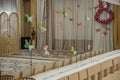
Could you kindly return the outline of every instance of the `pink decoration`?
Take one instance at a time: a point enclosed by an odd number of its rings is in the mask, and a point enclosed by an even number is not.
[[[97,28],[96,31],[99,32],[100,30],[100,28]]]
[[[77,27],[81,26],[82,22],[78,22],[77,25]]]
[[[70,21],[73,21],[73,18],[70,18]]]
[[[107,32],[105,31],[101,34],[104,36],[108,35],[107,34]]]
[[[71,13],[72,12],[72,8],[69,7],[68,9]]]
[[[42,54],[46,55],[49,55],[49,53],[47,49],[48,49],[48,45],[47,45],[43,47],[44,53]]]
[[[57,15],[58,14],[61,14],[61,10],[56,10]]]
[[[89,43],[88,48],[88,50],[91,50],[91,45]]]

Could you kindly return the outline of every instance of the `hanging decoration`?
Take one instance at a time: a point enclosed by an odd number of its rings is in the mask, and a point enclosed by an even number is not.
[[[105,31],[101,34],[104,36],[108,35],[107,34],[107,32]]]
[[[29,40],[25,39],[25,43],[24,47],[26,48],[30,48],[29,47],[31,44],[31,40],[27,41]]]
[[[91,19],[87,16],[85,16],[85,19],[88,21]]]
[[[77,25],[77,27],[81,26],[82,22],[78,22]]]
[[[73,21],[73,20],[72,16],[69,20],[72,21]]]
[[[41,20],[38,24],[38,28],[39,28],[41,32],[46,32],[48,30],[46,28],[42,26],[42,22]]]
[[[48,45],[45,45],[43,48],[43,52],[44,50],[43,54],[46,56],[47,54],[47,56],[51,54],[48,52]]]
[[[61,10],[56,10],[57,15],[58,14],[61,14]]]
[[[72,54],[74,54],[74,56],[77,52],[73,46],[72,45],[71,50]]]
[[[33,19],[33,16],[29,16],[28,14],[24,14],[24,18],[25,22],[30,22],[31,23]]]
[[[100,28],[97,28],[96,31],[99,32],[100,30]]]
[[[113,13],[111,9],[110,8],[110,3],[106,2],[105,1],[105,6],[103,2],[104,1],[99,0],[99,8],[96,13],[95,15],[95,19],[98,23],[105,24],[109,24],[113,19]],[[100,19],[100,17],[102,13],[103,11],[104,13],[104,11],[108,13],[109,14],[109,18],[108,18],[104,20]]]
[[[65,19],[66,16],[67,18],[67,13],[64,8],[62,11],[62,13]]]
[[[71,12],[72,12],[72,8],[70,7],[67,9]]]
[[[57,24],[57,26],[63,26],[63,23],[60,21],[58,21]]]

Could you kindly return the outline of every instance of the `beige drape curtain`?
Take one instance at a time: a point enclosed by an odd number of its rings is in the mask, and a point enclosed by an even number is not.
[[[38,36],[39,38],[37,39],[38,45],[37,47],[41,50],[44,45],[48,45],[49,46],[49,50],[65,50],[70,51],[71,47],[74,46],[77,51],[88,51],[88,47],[89,45],[91,46],[91,50],[104,49],[105,51],[109,51],[112,50],[112,29],[111,27],[112,23],[106,26],[109,27],[110,27],[110,31],[108,30],[106,36],[102,36],[102,34],[105,30],[105,28],[103,28],[101,24],[97,23],[94,19],[94,15],[96,11],[95,7],[98,5],[98,1],[96,0],[46,0],[46,10],[47,19],[45,20],[46,22],[43,26],[47,28],[47,32],[42,33],[38,34],[40,36]],[[106,13],[101,16],[104,18],[105,18],[108,16]],[[100,28],[100,31],[98,32],[95,30],[98,28]],[[63,13],[64,9],[65,11],[65,16]]]
[[[113,37],[114,40],[114,49],[120,49],[120,30],[119,32],[120,28],[120,6],[114,5],[114,19],[113,30],[114,34],[113,32],[114,38]]]
[[[18,5],[16,3],[19,1],[17,0],[0,0],[0,12],[17,12],[18,9],[17,8]]]
[[[99,23],[94,20],[93,22],[94,26],[93,24],[94,28],[92,29],[94,29],[93,34],[93,50],[103,49],[105,52],[108,51],[114,50],[113,49],[113,33],[112,35],[113,29],[112,28],[113,22],[110,23],[106,25],[102,24]],[[101,16],[101,20],[102,18],[103,20],[108,18],[109,14],[108,15],[105,11]],[[95,7],[98,3],[98,1],[96,0],[94,0],[94,5]],[[113,6],[112,3],[110,9],[113,10]],[[96,29],[100,29],[99,33],[98,31],[97,33]],[[94,13],[92,14],[95,14],[96,10],[92,12]],[[106,32],[106,34],[104,37],[104,32]],[[107,30],[108,29],[110,30]]]
[[[46,16],[46,0],[37,0],[37,24],[40,22],[42,22],[43,25],[41,26],[46,27],[45,23],[45,19],[44,21],[43,17]],[[42,33],[38,27],[37,28],[37,48],[40,49],[46,44],[46,33]]]

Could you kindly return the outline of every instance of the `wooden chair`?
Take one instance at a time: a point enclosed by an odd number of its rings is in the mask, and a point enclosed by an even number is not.
[[[67,58],[63,60],[63,66],[69,65],[70,63],[70,58]]]
[[[20,79],[18,80],[36,80],[33,78],[24,77]]]
[[[54,63],[49,63],[45,65],[45,72],[50,70],[54,69]]]
[[[56,68],[63,67],[63,60],[58,61],[54,62],[54,70]]]
[[[32,73],[31,68],[27,68],[27,69],[22,70],[22,76],[20,77],[27,77],[32,76]]]
[[[79,75],[77,71],[76,73],[74,73],[68,76],[68,79],[71,80],[79,80]]]
[[[14,76],[10,75],[2,75],[1,77],[0,75],[0,80],[13,80]]]
[[[92,51],[91,54],[92,57],[96,56],[96,51]]]
[[[81,55],[80,54],[76,56],[77,62],[80,61],[80,57]]]
[[[88,53],[84,53],[86,54],[86,58],[90,58],[91,57],[91,53],[90,52],[86,52]]]
[[[66,77],[64,77],[57,80],[69,80],[67,75]]]
[[[85,68],[84,70],[80,71],[79,74],[79,80],[88,80],[87,71]]]
[[[102,54],[104,53],[104,50],[102,49],[99,50],[101,55]]]
[[[89,76],[91,80],[101,80],[102,79],[102,75],[101,68],[100,64],[95,64],[97,65],[92,66],[87,69],[88,73],[88,78]],[[98,78],[97,76],[98,74]]]
[[[96,55],[100,55],[100,50],[96,50]]]
[[[104,75],[102,76],[102,80],[114,80],[114,76],[113,78],[114,74],[114,70],[111,58],[110,60],[105,61],[101,63],[101,67]]]
[[[114,80],[120,80],[120,57],[117,57],[113,59],[114,72]]]
[[[33,73],[34,75],[40,73],[44,72],[45,70],[45,65],[37,65],[33,67]]]
[[[70,63],[73,64],[71,63],[76,63],[77,61],[77,60],[76,56],[74,56],[70,58]]]
[[[82,55],[81,53],[80,59],[83,60],[87,58],[85,53],[83,53]]]

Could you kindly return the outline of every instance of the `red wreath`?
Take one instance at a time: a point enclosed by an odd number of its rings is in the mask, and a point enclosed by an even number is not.
[[[110,4],[106,2],[104,3],[106,3],[106,7],[104,7],[103,2],[104,1],[99,0],[99,8],[96,13],[95,16],[95,20],[99,23],[105,24],[109,24],[113,19],[113,13],[111,9],[109,8],[110,6]],[[106,20],[101,20],[100,18],[101,14],[104,10],[105,12],[109,13],[109,18],[105,19]]]

